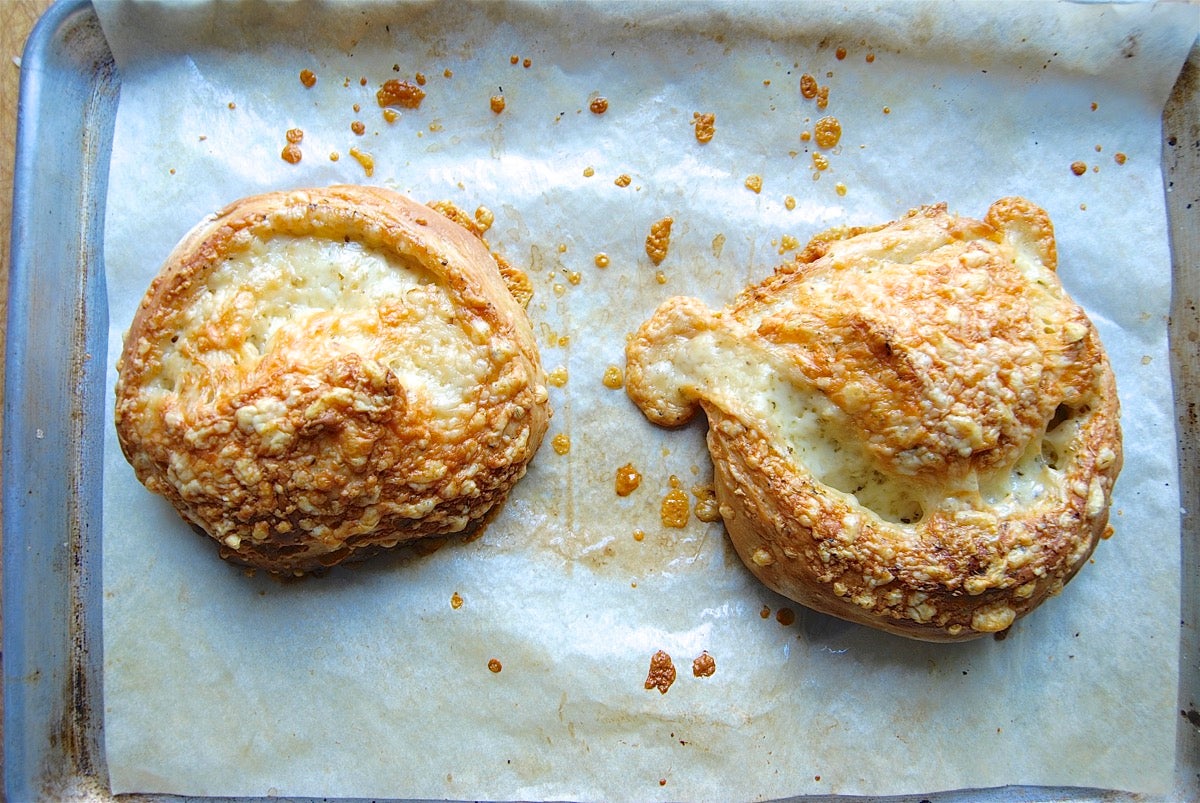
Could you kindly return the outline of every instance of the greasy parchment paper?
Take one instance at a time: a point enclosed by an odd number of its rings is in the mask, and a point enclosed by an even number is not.
[[[565,368],[567,383],[552,389],[552,431],[571,440],[563,456],[546,443],[498,518],[473,542],[450,541],[432,554],[401,553],[287,585],[228,565],[135,480],[108,429],[104,484],[104,693],[107,760],[113,792],[501,799],[769,799],[809,793],[892,794],[1019,784],[1068,785],[1163,794],[1173,782],[1179,615],[1179,506],[1166,326],[1171,277],[1160,170],[1160,110],[1198,25],[1189,5],[895,4],[167,4],[98,4],[123,79],[106,213],[110,387],[123,333],[146,286],[175,241],[202,216],[245,193],[337,182],[374,183],[495,213],[490,245],[531,274],[536,294],[530,308],[547,370]],[[737,561],[718,523],[664,529],[657,510],[673,474],[688,488],[711,478],[701,422],[678,431],[657,430],[601,379],[608,365],[622,366],[624,337],[669,294],[693,294],[716,306],[787,258],[780,250],[832,225],[881,223],[929,201],[975,216],[1007,194],[1023,194],[1047,208],[1057,226],[1062,280],[1100,326],[1121,390],[1127,455],[1111,517],[1117,532],[1061,595],[1015,626],[1008,637],[947,646],[914,643],[810,613],[760,587]],[[388,124],[373,96],[383,80],[426,75],[424,104]],[[845,132],[819,175],[800,133],[828,113]],[[670,254],[656,270],[642,248],[652,220],[675,218]],[[642,687],[652,653],[670,653],[679,676],[666,695]],[[643,473],[642,487],[625,499],[613,493],[614,470],[629,461]],[[825,112],[797,91],[805,71],[830,88]],[[305,131],[299,165],[279,158],[289,128]],[[692,113],[716,113],[714,141],[696,143]],[[691,662],[705,650],[717,661],[712,677],[694,677]],[[369,179],[349,148],[372,154],[375,172]],[[587,110],[595,95],[610,101],[603,116]],[[314,88],[300,85],[300,69],[318,75]]]

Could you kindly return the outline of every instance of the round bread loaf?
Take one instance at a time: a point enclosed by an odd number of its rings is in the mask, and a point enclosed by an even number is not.
[[[678,426],[701,407],[707,415],[718,502],[730,539],[748,568],[770,588],[811,608],[912,638],[935,641],[961,640],[1003,630],[1061,588],[1089,558],[1099,538],[1107,536],[1111,491],[1123,460],[1115,380],[1094,326],[1064,290],[1056,274],[1056,249],[1051,221],[1042,209],[1019,197],[993,203],[983,221],[950,215],[944,205],[923,207],[881,227],[836,229],[816,237],[797,259],[717,312],[690,298],[668,299],[627,343],[627,392],[652,422]]]
[[[335,186],[259,195],[237,201],[199,223],[170,254],[135,314],[118,366],[115,421],[120,445],[142,484],[171,501],[182,516],[219,542],[222,557],[277,573],[299,574],[424,536],[463,532],[477,525],[521,478],[544,436],[550,414],[545,380],[529,319],[509,288],[525,293],[520,274],[497,262],[467,217],[447,208],[438,211],[380,187]]]

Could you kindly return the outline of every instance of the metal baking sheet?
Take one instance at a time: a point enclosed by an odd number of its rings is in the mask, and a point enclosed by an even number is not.
[[[5,786],[8,800],[110,799],[103,753],[100,636],[100,452],[104,429],[102,353],[107,321],[101,245],[109,150],[121,80],[90,3],[76,0],[54,6],[31,36],[23,61],[14,205],[4,420],[4,596]],[[1200,492],[1197,408],[1200,275],[1196,236],[1200,147],[1196,109],[1200,57],[1194,51],[1165,116],[1164,156],[1175,261],[1175,302],[1171,320],[1184,506],[1184,557],[1179,745],[1175,790],[1163,800],[1200,799],[1199,670],[1195,629]],[[1009,788],[932,794],[930,800],[1142,800],[1146,797],[1083,789]]]

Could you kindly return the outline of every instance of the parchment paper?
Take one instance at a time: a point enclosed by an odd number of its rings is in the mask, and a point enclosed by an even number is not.
[[[186,794],[612,800],[770,799],[805,794],[893,794],[1020,784],[1067,785],[1160,793],[1170,788],[1174,763],[1179,613],[1179,505],[1166,329],[1170,272],[1159,160],[1161,107],[1198,26],[1189,5],[894,4],[311,4],[98,4],[123,79],[106,214],[110,386],[123,333],[146,286],[175,241],[202,216],[246,193],[356,181],[494,211],[491,246],[531,273],[536,294],[530,308],[547,370],[566,368],[550,432],[571,439],[563,456],[546,443],[498,518],[474,542],[451,541],[430,554],[404,552],[287,585],[229,565],[134,479],[108,428],[104,486],[104,685],[106,750],[112,790]],[[760,587],[736,559],[718,523],[663,528],[657,510],[674,474],[686,489],[711,478],[701,422],[677,432],[655,429],[601,376],[623,363],[624,338],[669,294],[692,294],[716,306],[790,256],[780,250],[832,225],[882,223],[930,201],[976,217],[1007,194],[1023,194],[1047,208],[1057,227],[1062,280],[1101,328],[1122,392],[1127,459],[1114,502],[1115,534],[1063,593],[1014,627],[1007,639],[938,646],[911,642],[807,612]],[[426,76],[424,104],[388,124],[374,98],[384,80]],[[844,134],[820,172],[800,135],[826,114],[839,118]],[[651,222],[670,214],[676,222],[667,259],[655,269],[642,249]],[[654,651],[671,654],[679,676],[666,695],[643,687]],[[614,494],[615,469],[630,461],[644,478],[628,498]],[[826,111],[798,93],[802,72],[830,88]],[[692,133],[693,112],[715,113],[715,139],[701,146]],[[279,158],[289,128],[304,130],[299,165]],[[706,650],[717,662],[712,677],[694,677],[691,661]],[[374,157],[372,176],[349,154],[352,146]],[[588,110],[594,96],[610,102],[602,116]],[[303,68],[319,78],[310,90],[297,78]]]

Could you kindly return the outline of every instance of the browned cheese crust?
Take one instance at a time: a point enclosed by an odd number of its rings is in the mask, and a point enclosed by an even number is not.
[[[182,516],[218,541],[222,557],[277,573],[299,574],[421,537],[461,532],[476,526],[524,474],[545,433],[550,415],[546,382],[529,320],[482,238],[435,210],[380,187],[338,186],[267,194],[241,199],[198,224],[170,254],[135,314],[118,366],[115,421],[121,449],[146,487],[170,500]],[[506,265],[509,279],[524,278]]]
[[[681,425],[700,407],[706,414],[720,510],[733,544],[748,568],[771,589],[816,610],[915,639],[951,642],[1003,630],[1064,586],[1107,535],[1111,491],[1123,461],[1115,381],[1095,328],[1058,281],[1053,229],[1046,212],[1023,198],[1005,198],[993,204],[982,222],[949,214],[944,205],[922,207],[879,227],[834,230],[815,237],[800,256],[717,312],[688,297],[667,300],[627,344],[627,392],[653,423]]]

